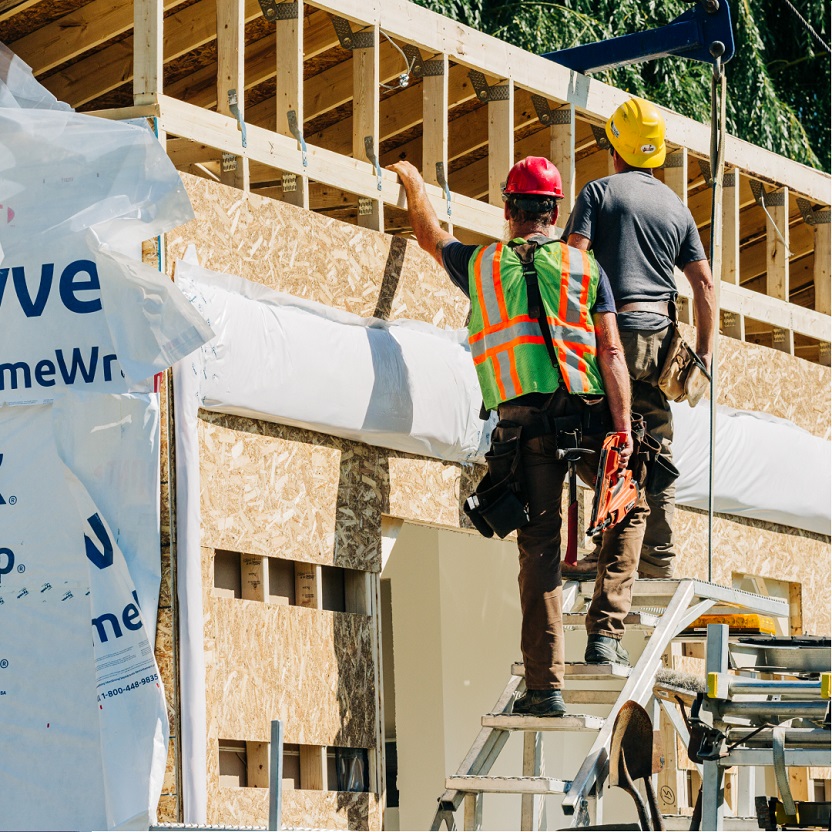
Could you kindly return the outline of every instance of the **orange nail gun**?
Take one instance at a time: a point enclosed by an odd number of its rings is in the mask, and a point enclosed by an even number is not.
[[[627,433],[607,433],[601,449],[592,510],[587,535],[591,535],[618,524],[635,506],[639,496],[639,486],[633,479],[631,470],[625,470],[623,474],[619,474],[620,454],[626,445]]]

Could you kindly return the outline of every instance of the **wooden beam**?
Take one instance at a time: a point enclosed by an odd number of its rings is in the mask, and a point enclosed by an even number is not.
[[[743,316],[734,312],[725,311],[721,311],[720,328],[721,334],[741,341],[745,340],[745,324]]]
[[[242,599],[264,602],[268,600],[269,579],[268,574],[268,558],[266,557],[242,554],[240,559],[241,567]]]
[[[832,246],[830,246],[830,224],[829,213],[828,209],[825,213],[825,220],[818,220],[814,228],[814,267],[815,307],[817,311],[827,315],[832,314],[832,287],[830,283],[830,262],[832,258]]]
[[[740,275],[740,220],[739,183],[740,173],[737,169],[724,173],[723,182],[723,230],[722,279],[735,285],[739,285]]]
[[[379,66],[379,29],[376,25],[372,31],[372,46],[367,48],[354,48],[352,57],[353,73],[353,85],[352,154],[354,159],[367,160],[378,167],[379,163],[379,95],[380,91]],[[365,198],[359,200],[358,224],[363,227],[384,231],[384,219],[383,204],[380,199]]]
[[[688,156],[687,149],[683,147],[667,154],[664,169],[664,183],[674,191],[684,205],[688,205]]]
[[[328,788],[326,781],[327,767],[327,746],[305,745],[299,745],[300,763],[300,788],[304,790],[324,790]],[[329,784],[330,789],[336,784]]]
[[[488,141],[488,107],[484,106],[472,110],[449,120],[448,157],[449,163],[480,148],[487,147]],[[449,106],[452,111],[455,106],[465,103],[475,97],[470,84],[459,78],[458,72],[464,67],[456,66],[450,68],[449,89]],[[404,157],[418,166],[422,166],[422,143],[418,137],[388,151],[383,158],[386,164]],[[516,97],[514,105],[514,127],[515,131],[538,121],[532,109]],[[395,133],[386,133],[385,128],[398,128],[394,132],[401,132],[407,129],[403,122],[395,123],[392,119],[382,122],[382,141],[391,138]],[[397,100],[397,96],[389,102]],[[544,149],[541,153],[549,152]]]
[[[740,258],[740,284],[743,285],[753,278],[767,273],[768,255],[767,239],[763,236],[750,244],[741,245]],[[813,229],[800,220],[790,226],[789,237],[789,248],[792,255],[791,260],[800,259],[813,251],[814,235]]]
[[[767,211],[766,220],[766,248],[767,256],[766,275],[766,295],[783,300],[789,300],[789,281],[788,266],[789,252],[788,189],[783,188],[776,191],[764,193],[765,207]]]
[[[163,76],[163,0],[133,0],[134,16],[134,32],[139,33],[134,39],[133,74],[133,104],[139,106],[155,102],[158,95],[162,94]]]
[[[132,80],[134,38],[130,36],[73,63],[57,73],[41,81],[56,97],[78,107]],[[216,39],[217,29],[216,7],[213,0],[202,0],[177,12],[165,19],[163,52],[165,63]],[[257,0],[246,0],[246,20],[251,20],[262,14]]]
[[[322,609],[322,575],[320,565],[299,562],[295,562],[295,601],[297,606],[313,609]]]
[[[166,86],[166,94],[209,109],[216,105],[216,62],[194,72]],[[246,46],[246,88],[250,89],[273,78],[276,70],[273,37],[269,34]],[[309,60],[327,51],[338,43],[328,15],[322,12],[315,12],[305,20],[303,39],[305,60]],[[275,114],[272,102],[269,98],[248,109],[248,121],[269,127]],[[305,97],[306,118],[310,119],[310,94]],[[324,80],[325,72],[311,78],[310,83],[318,79]]]
[[[306,83],[305,98],[308,107],[313,107],[315,116],[353,100],[353,67],[348,60],[311,79]],[[385,136],[410,128],[422,120],[422,94],[420,85],[414,85],[387,98],[379,110],[379,136],[383,142]],[[347,117],[309,136],[309,141],[345,155],[352,155],[352,117]],[[402,57],[387,41],[380,43],[379,56],[379,83],[389,83],[398,79],[403,67]]]
[[[576,165],[575,154],[576,136],[575,109],[573,105],[567,105],[551,112],[555,122],[548,128],[550,144],[549,157],[558,168],[561,173],[564,197],[559,206],[559,216],[557,225],[563,229],[575,204]]]
[[[511,79],[489,88],[491,97],[488,102],[488,201],[493,206],[502,207],[502,185],[515,161],[514,146],[514,88]]]
[[[0,22],[4,21],[27,10],[41,0],[0,0]]]
[[[303,2],[285,4],[292,12],[291,16],[275,20],[276,59],[275,65],[276,97],[276,133],[296,138],[295,131],[303,136],[304,115],[303,66],[304,61],[303,46]],[[309,208],[309,181],[307,176],[289,173],[284,174],[283,201],[305,208]]]
[[[422,174],[426,182],[442,187],[447,187],[449,171],[448,166],[448,120],[449,104],[448,81],[449,68],[447,56],[442,55],[424,64],[429,69],[422,82]],[[445,219],[450,220],[446,215]]]
[[[89,3],[55,20],[8,44],[14,52],[31,66],[34,74],[39,76],[95,48],[101,44],[134,28],[135,21],[143,2],[139,0],[132,6],[128,3],[115,3],[111,0],[94,0]],[[163,10],[167,11],[181,4],[185,0],[163,0]]]
[[[485,72],[495,77],[511,77],[516,85],[551,100],[573,103],[585,114],[596,120],[604,119],[629,97],[629,93],[580,74],[493,37],[437,15],[406,0],[326,0],[326,7],[336,14],[369,24],[378,24],[387,33],[423,47],[425,51],[448,54],[451,60],[471,63],[474,55]],[[728,135],[726,142],[726,163],[742,168],[762,181],[788,184],[791,188],[817,202],[829,204],[830,176]],[[687,148],[703,158],[710,155],[710,131],[709,126],[663,108],[669,142]]]
[[[240,141],[242,147],[245,143],[244,133],[245,117],[244,105],[245,51],[244,42],[245,0],[216,0],[218,73],[217,78],[217,113],[235,118],[240,124]],[[249,190],[249,175],[248,158],[239,155],[233,160],[230,154],[224,154],[221,178],[224,183],[245,190]]]

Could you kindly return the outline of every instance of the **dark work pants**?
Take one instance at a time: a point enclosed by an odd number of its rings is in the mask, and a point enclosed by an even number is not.
[[[527,688],[533,690],[562,689],[565,668],[562,620],[561,551],[561,501],[563,484],[568,472],[567,464],[556,459],[557,444],[555,436],[545,435],[522,442],[523,479],[529,503],[530,522],[517,532],[519,555],[519,584],[522,619],[521,644]],[[624,629],[623,621],[629,611],[632,585],[636,572],[644,525],[643,521],[629,518],[605,534],[602,562],[606,567],[599,564],[599,579],[587,621],[588,631],[620,637]],[[528,426],[536,425],[541,417],[538,409],[507,403],[499,407],[500,418]],[[581,412],[583,402],[561,390],[553,398],[546,412],[555,417]],[[588,461],[578,466],[579,475],[589,484],[593,484],[598,456],[590,456]],[[604,435],[585,437],[583,445],[598,450]],[[641,508],[638,516],[643,518],[647,509]]]
[[[672,461],[673,422],[669,402],[656,385],[673,337],[673,328],[669,326],[661,331],[622,331],[620,335],[632,384],[632,411],[644,417],[647,431],[662,444],[661,455]],[[676,486],[674,482],[661,492],[647,497],[648,513],[641,552],[639,574],[649,578],[672,578],[675,562],[675,546],[672,527],[675,511]]]

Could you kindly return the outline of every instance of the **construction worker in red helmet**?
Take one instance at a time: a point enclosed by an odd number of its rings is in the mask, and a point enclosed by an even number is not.
[[[552,237],[562,193],[560,172],[547,158],[527,157],[510,169],[503,190],[509,241],[487,245],[464,245],[441,228],[417,169],[406,160],[388,167],[397,173],[406,191],[410,221],[419,245],[442,265],[458,288],[470,298],[469,341],[486,409],[499,414],[487,460],[489,493],[496,493],[490,523],[500,536],[516,527],[519,553],[519,583],[522,618],[521,649],[525,665],[526,693],[514,702],[514,712],[538,716],[562,716],[566,711],[561,692],[565,670],[560,563],[561,494],[568,467],[562,452],[599,442],[607,431],[621,431],[628,437],[621,465],[625,465],[631,453],[629,381],[615,322],[615,309],[606,276],[593,257]],[[641,505],[606,535],[611,562],[620,573],[634,578],[645,509]],[[606,620],[609,610],[602,586],[593,601],[588,619]],[[593,480],[598,456],[590,456],[579,471],[584,479]]]
[[[654,488],[648,488],[649,513],[638,574],[648,578],[672,578],[675,553],[672,525],[675,508],[675,487],[671,448],[673,425],[667,398],[659,387],[659,380],[674,339],[677,289],[673,267],[681,269],[692,287],[696,332],[696,350],[706,370],[710,367],[714,321],[713,279],[693,216],[677,195],[654,176],[652,172],[666,162],[665,122],[658,108],[644,100],[632,97],[619,106],[605,123],[616,174],[587,183],[579,195],[563,235],[571,246],[592,252],[609,277],[617,305],[619,329],[632,382],[632,408],[645,418],[647,431],[662,444],[661,469],[670,473]],[[594,557],[590,556],[571,568],[571,574],[590,577],[595,571]]]

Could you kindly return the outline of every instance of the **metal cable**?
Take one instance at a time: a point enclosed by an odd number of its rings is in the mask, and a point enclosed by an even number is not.
[[[789,0],[783,0],[783,1],[800,21],[809,32],[828,52],[832,53],[832,47],[823,40],[814,29]]]
[[[407,87],[415,64],[415,58],[408,60],[407,56],[400,46],[385,32],[380,29],[380,34],[384,36],[389,42],[402,56],[405,62],[406,70],[404,73],[400,73],[398,85],[389,85],[385,83],[380,83],[380,86],[388,90],[399,89]]]
[[[792,254],[782,232],[768,210],[765,203],[765,193],[763,192],[759,203],[772,225],[773,229],[785,248],[786,257],[791,258]]]

